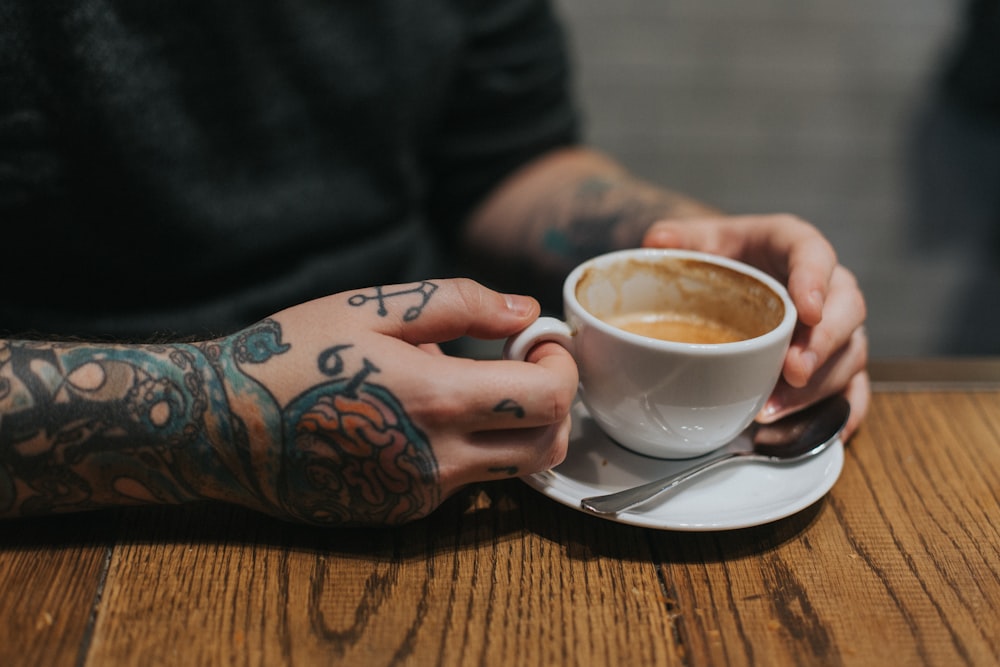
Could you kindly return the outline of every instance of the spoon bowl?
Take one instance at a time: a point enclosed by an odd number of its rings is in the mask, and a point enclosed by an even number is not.
[[[805,409],[771,424],[755,423],[748,428],[747,437],[741,437],[704,456],[691,460],[691,465],[683,470],[666,477],[618,492],[581,499],[581,508],[600,515],[613,515],[646,502],[717,466],[736,460],[747,460],[771,463],[793,463],[819,454],[836,441],[847,421],[850,411],[849,402],[840,394],[820,401]]]

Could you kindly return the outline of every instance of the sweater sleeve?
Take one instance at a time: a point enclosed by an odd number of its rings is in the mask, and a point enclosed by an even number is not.
[[[465,218],[505,176],[550,149],[575,143],[579,138],[579,122],[572,97],[570,64],[563,30],[548,0],[480,0],[467,4],[465,53],[456,71],[446,107],[428,152],[431,171],[428,208],[431,221],[447,243],[453,242]]]

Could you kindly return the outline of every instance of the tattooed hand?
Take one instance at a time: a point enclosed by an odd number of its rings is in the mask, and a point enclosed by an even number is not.
[[[7,516],[81,510],[133,503],[175,503],[207,498],[236,503],[285,518],[317,524],[399,523],[425,516],[463,484],[544,470],[562,460],[568,440],[569,410],[577,385],[576,365],[557,344],[538,346],[527,363],[460,359],[444,356],[434,344],[464,335],[500,339],[521,330],[539,314],[535,300],[498,294],[464,279],[362,289],[295,306],[227,338],[194,344],[126,345],[0,341],[0,515]]]

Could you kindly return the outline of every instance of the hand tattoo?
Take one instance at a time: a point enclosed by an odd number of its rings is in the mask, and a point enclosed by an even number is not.
[[[422,281],[416,287],[408,288],[399,287],[396,291],[385,293],[383,286],[375,287],[373,295],[359,294],[352,295],[347,302],[352,306],[359,307],[370,301],[377,301],[379,305],[377,312],[382,318],[388,315],[386,304],[387,299],[415,294],[419,294],[421,299],[418,305],[408,307],[403,316],[403,321],[412,321],[418,318],[434,292],[439,288],[436,284],[426,281]]]
[[[523,407],[515,401],[513,399],[507,398],[498,403],[492,410],[499,413],[506,412],[513,413],[516,418],[521,419],[525,417],[525,411]]]
[[[367,523],[399,523],[424,515],[439,502],[436,482],[437,466],[426,437],[411,421],[394,395],[384,387],[367,382],[368,376],[380,370],[365,358],[361,368],[352,376],[335,377],[328,383],[319,385],[292,401],[285,411],[285,443],[291,450],[286,458],[288,466],[283,478],[285,507],[300,519],[317,523],[343,523],[361,520]],[[339,354],[352,346],[342,345],[327,349],[320,357],[320,370],[329,375],[340,375],[345,365]]]

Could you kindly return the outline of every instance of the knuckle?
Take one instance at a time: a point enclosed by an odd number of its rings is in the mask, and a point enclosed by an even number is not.
[[[413,417],[419,415],[420,420],[435,426],[446,425],[454,422],[468,412],[468,403],[461,394],[451,390],[437,391],[429,390],[424,392],[419,405],[412,405],[407,409]]]
[[[853,271],[846,267],[838,264],[835,270],[838,280],[844,283],[846,287],[859,291],[859,284],[856,276]]]
[[[829,255],[834,262],[836,266],[841,266],[836,262],[839,262],[839,257],[836,249],[830,240],[821,234],[818,237],[818,242],[822,247],[824,252]],[[815,233],[819,234],[818,229]]]
[[[468,311],[474,313],[482,311],[483,302],[485,295],[485,291],[482,285],[476,281],[468,278],[455,278],[452,283],[462,307]]]
[[[823,327],[818,327],[813,330],[812,339],[813,347],[823,351],[828,354],[835,348],[836,341],[831,331]]]
[[[859,321],[863,322],[867,317],[867,304],[859,283],[855,274],[845,267],[839,264],[835,270],[837,274],[837,279],[843,286],[846,292],[850,295],[851,301],[850,306],[853,312],[857,314]]]
[[[545,393],[548,402],[545,414],[547,422],[551,424],[560,423],[569,417],[576,395],[576,381],[571,385],[562,378],[552,378],[551,384],[547,389]]]
[[[800,227],[810,227],[812,226],[799,216],[791,213],[780,213],[775,216],[780,223]]]
[[[862,294],[858,292],[855,298],[855,307],[859,315],[860,321],[863,322],[867,319],[867,311],[868,309],[866,301]]]
[[[564,391],[557,391],[552,396],[549,418],[551,423],[558,423],[564,420],[569,414],[572,404],[573,397]]]
[[[810,223],[801,217],[792,213],[782,212],[769,216],[771,223],[775,226],[790,229],[802,234],[808,233],[810,234],[815,233],[815,227]]]
[[[832,263],[835,271],[839,266],[840,268],[838,254],[832,243],[814,227],[809,224],[809,228],[812,238],[811,242],[818,251],[829,258]]]
[[[857,347],[855,367],[855,372],[860,372],[868,366],[869,358],[869,352],[867,340],[867,335],[864,327],[859,327],[854,333],[852,337]]]
[[[544,469],[547,470],[555,467],[564,461],[568,453],[568,437],[564,438],[558,438],[550,449],[548,457],[544,464]]]
[[[542,462],[542,469],[550,469],[558,465],[564,461],[568,453],[569,443],[569,420],[568,417],[561,422],[553,426],[554,431],[551,443],[546,453],[546,457]]]

